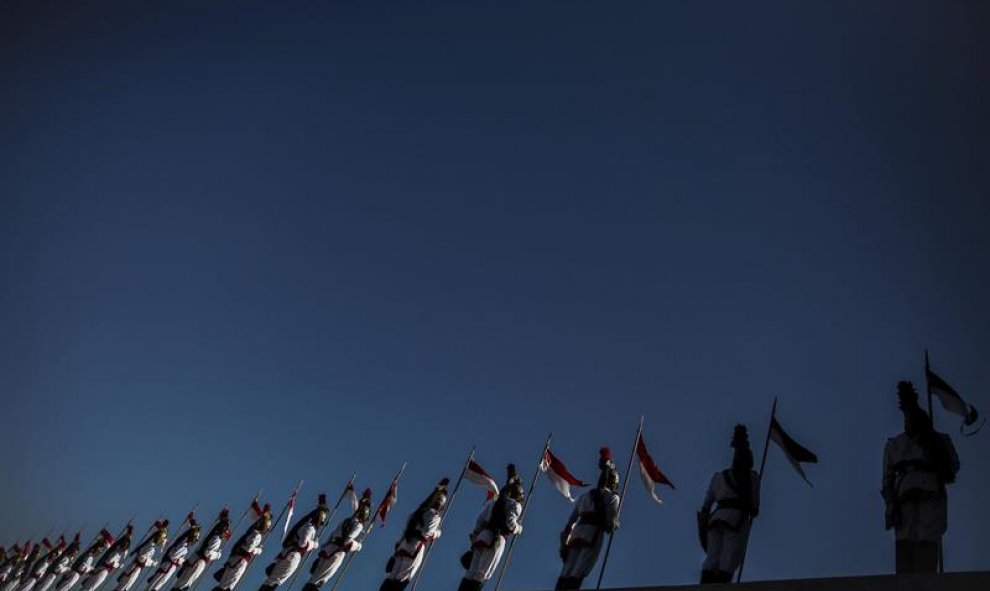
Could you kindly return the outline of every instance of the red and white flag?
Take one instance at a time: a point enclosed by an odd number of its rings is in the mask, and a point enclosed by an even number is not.
[[[979,414],[975,408],[964,400],[959,393],[940,376],[929,368],[926,361],[926,380],[929,394],[938,398],[943,408],[947,411],[958,415],[963,418],[962,432],[969,435],[974,434],[982,428],[982,424],[968,434],[964,428],[971,427],[978,421]]]
[[[353,512],[357,511],[359,505],[359,501],[354,488],[353,482],[349,482],[346,487],[344,495],[348,501],[352,511]]]
[[[376,513],[383,527],[384,526],[389,512],[397,501],[397,481],[393,480]]]
[[[486,470],[473,460],[471,460],[465,472],[465,479],[471,482],[487,489],[487,493],[486,500],[491,500],[497,496],[499,492],[499,488],[496,482],[493,478]]]
[[[655,488],[657,484],[666,485],[673,489],[675,488],[672,482],[662,473],[650,454],[641,435],[637,440],[636,452],[639,463],[640,473],[643,482],[651,498],[661,505],[663,502],[656,492]]]
[[[286,537],[289,529],[292,517],[294,510],[294,506],[298,490],[298,489],[293,491],[288,501],[287,515],[286,517],[282,539],[283,544]]]
[[[583,487],[588,485],[572,475],[562,461],[558,458],[547,448],[539,468],[545,472],[553,485],[564,497],[573,502],[574,498],[572,497],[570,487],[573,486]]]
[[[260,519],[264,513],[264,509],[262,507],[259,503],[256,496],[256,498],[252,500],[251,505],[251,510],[254,516],[254,520]]]

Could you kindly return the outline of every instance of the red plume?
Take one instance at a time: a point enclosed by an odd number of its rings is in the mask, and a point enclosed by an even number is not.
[[[363,492],[362,495],[362,499],[366,499],[370,501],[372,498],[372,491],[370,488],[366,488]]]
[[[439,486],[445,487],[449,485],[450,479],[446,477],[445,477],[439,481]]]

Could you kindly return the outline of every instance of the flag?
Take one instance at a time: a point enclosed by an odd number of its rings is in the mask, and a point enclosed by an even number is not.
[[[942,406],[945,410],[963,417],[963,425],[967,427],[972,425],[978,420],[978,413],[972,405],[967,404],[957,392],[946,381],[926,367],[926,376],[929,394],[937,396]]]
[[[637,457],[639,461],[640,475],[649,495],[658,503],[662,504],[663,502],[657,494],[654,487],[658,484],[662,484],[674,489],[674,485],[660,470],[648,451],[645,442],[641,436],[637,440],[636,451]]]
[[[547,448],[539,468],[545,472],[553,485],[564,497],[573,502],[574,500],[571,494],[570,487],[573,486],[583,487],[588,485],[572,475],[562,461],[558,458]]]
[[[790,463],[804,480],[811,485],[802,468],[800,463],[817,463],[819,458],[812,452],[798,443],[785,432],[777,420],[775,416],[771,417],[770,435],[771,439],[781,448]]]
[[[499,488],[496,482],[490,474],[474,460],[471,459],[465,472],[465,479],[471,482],[487,489],[486,500],[490,500],[496,497],[499,492]]]
[[[353,513],[358,510],[359,505],[359,501],[355,490],[352,482],[348,482],[344,494],[345,498],[347,499]]]
[[[292,517],[294,510],[294,506],[298,490],[298,489],[293,491],[288,502],[287,516],[286,517],[282,539],[283,544],[286,537],[289,529]]]
[[[393,480],[376,513],[383,527],[385,524],[388,513],[397,501],[397,481]]]
[[[254,515],[254,520],[260,519],[264,513],[264,510],[259,503],[256,496],[256,498],[252,500],[251,505],[251,510]]]

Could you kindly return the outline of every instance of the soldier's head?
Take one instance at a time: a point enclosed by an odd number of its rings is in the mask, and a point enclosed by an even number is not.
[[[329,509],[326,500],[326,494],[320,493],[318,500],[318,506],[313,515],[311,522],[317,527],[322,527],[327,521],[329,514]]]
[[[931,422],[929,416],[918,404],[918,394],[911,381],[900,381],[897,385],[898,406],[903,414],[904,420],[904,431],[911,435],[919,434],[931,428]]]
[[[506,483],[502,488],[499,495],[511,499],[521,503],[524,499],[524,494],[522,480],[518,474],[514,464],[508,464],[507,469],[507,476]]]
[[[371,517],[372,493],[371,489],[369,488],[364,490],[361,498],[358,503],[358,506],[353,515],[353,517],[363,524],[368,522]]]
[[[167,539],[168,533],[166,528],[158,528],[153,535],[154,544],[159,545],[163,545]]]
[[[753,455],[750,446],[747,426],[738,423],[734,428],[732,439],[730,444],[733,452],[732,468],[737,472],[747,472],[753,468]]]
[[[423,509],[430,508],[439,512],[442,511],[447,501],[447,487],[449,483],[449,479],[445,477],[440,481],[436,487],[424,501],[419,508]]]
[[[602,447],[599,451],[599,462],[598,462],[600,473],[597,485],[599,489],[606,489],[615,492],[618,490],[619,480],[619,475],[614,461],[612,458],[609,447]]]
[[[195,543],[200,539],[201,533],[201,526],[197,523],[193,523],[190,528],[188,534],[188,538],[187,538],[190,543]]]
[[[266,533],[272,528],[272,517],[270,504],[266,503],[259,518],[258,518],[253,526],[255,529],[261,533]]]

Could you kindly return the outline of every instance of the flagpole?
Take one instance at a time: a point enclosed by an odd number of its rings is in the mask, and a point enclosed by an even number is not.
[[[526,514],[531,499],[535,489],[535,485],[541,472],[541,466],[545,460],[546,455],[552,438],[552,433],[549,433],[539,459],[534,475],[531,481],[530,487],[523,504],[518,522],[522,523]],[[505,557],[500,569],[496,584],[495,591],[499,591],[503,578],[508,566],[516,541],[520,535],[514,534],[509,542]]]
[[[625,490],[631,476],[631,471],[642,432],[644,424],[645,417],[641,417],[627,467],[626,477],[622,485],[619,500],[619,504],[616,511],[616,522],[618,522],[621,512],[623,506]],[[603,577],[608,560],[614,536],[614,531],[609,533],[607,545],[600,570],[596,588],[600,590]]]
[[[330,591],[335,591],[343,579],[354,557],[354,552],[348,552],[346,559]],[[383,503],[386,500],[392,485],[396,484],[406,469],[407,462],[404,462],[396,475],[392,480],[382,500]],[[375,519],[378,515],[377,512],[370,517],[370,522],[367,529],[363,533],[360,542],[363,543],[374,529],[375,525]]]
[[[769,445],[771,437],[772,427],[778,400],[775,396],[772,408],[770,424],[769,423],[759,471],[758,491],[762,488],[763,475],[767,459]],[[745,563],[745,560],[748,549],[748,536],[744,547],[736,582],[740,583]],[[752,517],[749,517],[750,525],[752,522]],[[751,536],[752,530],[749,531]]]
[[[445,506],[440,517],[440,525],[441,527],[458,491],[467,469],[474,457],[476,447],[472,446],[467,459],[464,464],[462,470]],[[416,591],[417,587],[430,555],[435,542],[431,539],[425,549],[423,559],[413,581],[410,591]]]
[[[930,425],[934,431],[934,421],[932,393],[929,376],[930,374],[930,364],[928,351],[926,347],[925,352],[925,386],[927,398],[927,403]],[[941,540],[938,541],[938,573],[944,573],[944,562],[943,545]]]
[[[289,507],[290,501],[296,496],[303,485],[304,480],[301,480],[283,507],[278,517],[273,521],[270,529],[263,536],[261,542],[262,548],[264,543],[277,526],[279,522],[285,514]],[[227,591],[234,591],[239,583],[243,580],[251,566],[257,560],[250,560],[246,566],[244,572],[238,580],[236,584]]]
[[[353,472],[350,479],[347,483],[337,502],[328,517],[326,521],[316,536],[317,547],[313,550],[318,550],[321,544],[320,540],[324,531],[329,527],[333,518],[346,495],[348,490],[352,488],[357,474]],[[296,570],[286,590],[291,591],[299,576],[304,571],[313,552],[308,552],[301,562],[300,566]]]
[[[260,489],[254,497],[233,527],[229,530],[230,536],[222,540],[218,551],[221,555],[227,544],[236,532],[238,528],[252,508],[254,504],[258,501],[263,493],[263,489]],[[196,591],[200,583],[205,577],[209,564],[204,566],[203,573],[199,576],[194,584],[189,591]]]

